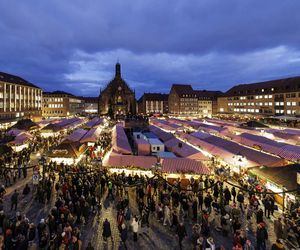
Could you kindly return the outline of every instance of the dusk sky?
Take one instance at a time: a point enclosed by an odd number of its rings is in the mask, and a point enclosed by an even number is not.
[[[34,0],[18,1],[0,1],[1,16],[0,21],[0,71],[17,75],[42,87],[45,91],[62,90],[78,95],[98,96],[100,87],[103,88],[114,75],[114,66],[118,59],[121,64],[123,77],[131,87],[135,89],[138,97],[144,92],[168,92],[172,83],[191,83],[195,89],[227,90],[236,83],[246,83],[300,75],[300,0],[183,0],[122,0],[118,1],[82,0],[54,0],[48,1]]]

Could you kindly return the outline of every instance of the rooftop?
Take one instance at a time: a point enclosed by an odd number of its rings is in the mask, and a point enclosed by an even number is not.
[[[56,90],[58,91],[48,92],[43,92],[43,95],[64,95],[72,96],[76,97],[72,94],[64,91],[62,91]]]
[[[0,81],[14,84],[17,84],[30,87],[38,88],[40,88],[35,85],[31,83],[20,77],[6,73],[2,72],[0,72]]]
[[[220,91],[201,90],[194,90],[191,85],[183,84],[173,84],[172,87],[172,89],[176,92],[178,96],[183,97],[192,97],[200,99],[215,99],[219,96],[223,95],[224,94]]]
[[[227,96],[239,96],[243,95],[262,94],[266,94],[292,92],[300,91],[300,77],[298,76],[299,77],[295,77],[280,79],[267,81],[254,83],[244,84],[240,84],[235,86],[228,90],[225,94]]]

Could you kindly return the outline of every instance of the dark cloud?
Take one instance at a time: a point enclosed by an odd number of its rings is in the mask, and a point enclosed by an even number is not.
[[[178,0],[110,1],[86,0],[67,0],[41,1],[37,0],[19,1],[0,1],[1,16],[0,23],[0,70],[19,75],[39,85],[47,90],[62,89],[78,94],[95,95],[113,75],[114,65],[118,57],[122,65],[124,77],[139,94],[145,91],[168,91],[172,82],[195,83],[196,88],[219,89],[225,90],[237,82],[249,82],[299,74],[300,17],[298,13],[300,2],[296,0],[285,1],[279,0],[260,1],[256,0],[229,0],[225,1],[209,0],[196,0],[182,1]]]

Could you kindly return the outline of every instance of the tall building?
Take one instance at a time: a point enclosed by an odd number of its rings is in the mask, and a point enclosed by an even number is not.
[[[218,112],[222,114],[247,114],[267,116],[277,116],[281,115],[294,116],[300,116],[300,77],[293,77],[284,79],[274,80],[263,82],[237,85],[228,90],[223,96],[218,98]]]
[[[69,93],[62,91],[56,91],[52,92],[44,92],[43,97],[43,117],[66,117],[71,116],[82,113],[84,109],[84,101],[77,97]]]
[[[137,110],[139,114],[152,114],[156,113],[165,114],[169,112],[168,103],[168,94],[154,93],[144,93],[138,101],[137,104]]]
[[[0,123],[3,123],[13,121],[24,118],[28,118],[36,120],[41,118],[42,110],[41,104],[42,100],[42,89],[27,81],[17,76],[1,72],[0,73]]]
[[[195,116],[200,117],[211,116],[217,112],[217,97],[223,93],[219,91],[194,90],[191,85],[177,84],[173,84],[171,88],[168,100],[169,102],[169,113],[174,115],[185,116]]]
[[[116,118],[123,117],[137,113],[136,112],[136,104],[135,93],[129,86],[121,77],[121,66],[118,62],[115,67],[115,75],[114,79],[110,81],[107,85],[104,90],[100,90],[99,103],[99,115],[109,115]]]

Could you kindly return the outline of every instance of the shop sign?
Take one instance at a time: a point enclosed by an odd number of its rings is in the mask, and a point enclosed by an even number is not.
[[[297,184],[300,185],[300,172],[297,172]]]
[[[39,175],[37,174],[33,174],[32,178],[33,184],[34,185],[38,185],[39,181]]]

